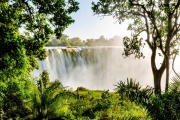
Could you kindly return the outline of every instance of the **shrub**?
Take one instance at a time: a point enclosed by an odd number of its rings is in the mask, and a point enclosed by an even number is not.
[[[169,88],[169,92],[165,93],[164,93],[161,95],[156,95],[156,97],[153,93],[153,89],[149,87],[147,87],[143,89],[141,89],[141,86],[137,83],[131,79],[127,79],[127,83],[120,81],[122,82],[118,83],[116,90],[121,96],[123,96],[127,97],[130,101],[135,102],[138,104],[145,106],[148,112],[148,115],[150,115],[152,119],[157,120],[179,120],[180,118],[180,77],[178,76],[176,76],[171,79],[173,79],[173,83],[171,84]]]
[[[147,86],[146,88],[142,89],[141,88],[140,84],[135,82],[135,81],[132,80],[134,79],[127,79],[127,82],[123,82],[121,81],[117,84],[119,85],[115,85],[118,87],[114,90],[118,93],[123,97],[125,96],[129,98],[130,100],[139,104],[140,103],[144,105],[146,105],[150,102],[149,99],[150,97],[153,93],[153,89],[151,87]]]

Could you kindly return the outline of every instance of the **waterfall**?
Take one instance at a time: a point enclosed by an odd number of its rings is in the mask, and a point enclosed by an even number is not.
[[[45,49],[47,50],[48,56],[44,61],[39,61],[40,69],[33,72],[34,77],[39,75],[44,70],[48,70],[51,80],[57,79],[61,81],[64,86],[68,86],[75,90],[77,87],[82,86],[90,89],[113,90],[118,81],[125,81],[129,78],[132,78],[144,86],[148,85],[153,86],[153,77],[150,64],[150,56],[143,59],[135,59],[132,57],[125,58],[122,56],[123,48],[121,47],[78,47],[74,48],[60,47],[46,47]]]

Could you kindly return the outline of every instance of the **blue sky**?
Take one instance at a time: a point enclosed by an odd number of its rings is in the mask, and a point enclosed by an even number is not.
[[[72,17],[75,21],[75,23],[71,24],[64,32],[64,34],[68,35],[70,38],[74,37],[78,37],[84,40],[92,38],[97,39],[95,38],[99,38],[99,36],[104,35],[106,39],[107,38],[111,38],[116,35],[123,37],[124,36],[128,34],[127,31],[127,27],[128,23],[127,22],[120,25],[116,20],[111,17],[105,17],[103,18],[97,15],[94,15],[93,11],[91,9],[91,4],[93,0],[75,0],[77,1],[81,4],[79,4],[80,9],[75,13],[72,14]]]

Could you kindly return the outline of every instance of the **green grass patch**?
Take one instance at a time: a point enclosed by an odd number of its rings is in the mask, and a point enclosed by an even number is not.
[[[114,92],[95,90],[90,90],[83,87],[80,87],[82,88],[75,91],[72,91],[65,95],[61,101],[61,103],[65,102],[64,107],[62,103],[62,109],[57,111],[61,112],[61,116],[62,115],[62,111],[66,111],[64,113],[67,117],[63,119],[68,119],[87,120],[135,120],[149,120],[151,119],[147,117],[147,111],[141,106],[136,105],[135,103],[131,102],[126,98],[123,98],[118,94]]]

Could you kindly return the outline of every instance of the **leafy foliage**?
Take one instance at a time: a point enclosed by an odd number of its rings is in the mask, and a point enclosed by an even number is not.
[[[172,83],[170,85],[170,92],[175,92],[173,93],[180,92],[180,75],[178,74],[172,77]]]
[[[87,119],[142,119],[146,119],[146,112],[143,107],[138,106],[134,103],[131,103],[128,99],[124,97],[119,100],[120,96],[114,92],[95,90],[90,90],[84,87],[80,87],[79,91],[73,91],[66,89],[62,85],[59,81],[53,81],[45,82],[48,81],[48,74],[45,70],[41,75],[37,82],[28,80],[27,81],[23,80],[21,82],[18,80],[12,84],[4,87],[6,91],[0,90],[2,94],[0,94],[2,99],[0,99],[0,105],[2,106],[3,118],[6,119],[38,119],[36,120],[43,119],[62,119],[66,120],[73,119],[78,119],[82,120]]]
[[[63,91],[64,89],[61,83],[57,80],[53,82],[50,82],[48,73],[46,72],[48,71],[43,71],[41,75],[40,76],[39,80],[37,82],[37,91],[35,91],[33,98],[32,96],[33,103],[34,105],[32,107],[33,111],[36,116],[33,116],[37,119],[49,119],[56,115],[56,110],[61,99],[60,100],[60,95]]]
[[[28,93],[26,87],[32,86],[30,87],[35,88],[31,82],[32,82],[29,76],[31,71],[36,68],[38,68],[37,58],[41,60],[45,59],[46,55],[46,51],[44,50],[44,46],[49,40],[51,35],[54,34],[58,37],[60,37],[65,28],[70,24],[74,22],[70,15],[72,13],[78,11],[78,3],[74,0],[20,0],[1,0],[0,3],[0,49],[1,47],[0,54],[0,108],[1,112],[0,119],[14,119],[19,117],[23,117],[28,114],[31,110],[25,105],[25,101],[28,101],[32,95],[32,88]],[[50,87],[60,85],[60,83],[55,83]],[[26,83],[31,83],[30,86]],[[48,82],[46,80],[45,84]],[[44,76],[45,78],[48,76]]]
[[[74,119],[81,119],[79,120],[88,119],[97,119],[101,120],[106,119],[110,120],[115,119],[133,119],[137,118],[141,119],[145,119],[146,117],[142,115],[145,115],[145,111],[143,111],[141,107],[137,107],[134,103],[129,102],[129,100],[125,98],[123,98],[119,100],[119,96],[117,94],[109,92],[108,90],[106,91],[94,91],[90,90],[86,91],[82,90],[77,93],[78,96],[77,97],[78,99],[70,105],[70,110],[71,110],[73,115],[76,116]]]
[[[1,46],[0,55],[0,75],[4,74],[7,77],[11,77],[16,76],[25,72],[29,72],[35,68],[38,68],[35,58],[43,59],[46,57],[46,53],[43,47],[47,42],[53,33],[58,37],[60,37],[65,28],[70,24],[74,22],[70,15],[72,13],[78,11],[78,3],[74,0],[67,0],[69,1],[61,0],[59,1],[55,0],[51,0],[47,1],[43,0],[39,1],[40,0],[27,0],[29,1],[24,0],[20,1],[14,0],[4,0],[0,2],[0,43],[1,41],[0,48]],[[6,80],[6,78],[2,77],[1,80]],[[23,31],[23,34],[20,33]]]
[[[174,82],[170,85],[170,91],[165,93],[161,95],[155,96],[153,95],[153,91],[151,88],[147,88],[141,89],[140,85],[132,80],[133,79],[127,80],[127,83],[122,82],[118,83],[116,91],[121,95],[123,95],[128,98],[132,101],[144,106],[147,110],[149,117],[150,115],[152,119],[157,120],[176,120],[180,119],[180,109],[179,111],[180,102],[179,95],[180,97],[180,92],[178,88],[179,88],[179,79],[180,79],[178,76],[174,77],[173,78]]]
[[[135,82],[135,81],[132,80],[134,79],[127,79],[127,83],[120,81],[116,86],[118,87],[114,90],[116,90],[116,93],[117,91],[120,95],[128,97],[131,101],[139,103],[143,105],[148,105],[150,101],[149,102],[149,98],[152,96],[153,92],[153,89],[149,87],[147,87],[143,89],[141,88],[140,84]]]
[[[31,87],[34,85],[30,80],[29,77],[25,76],[20,76],[15,79],[4,82],[4,85],[1,84],[0,94],[0,98],[1,116],[2,118],[0,119],[9,119],[22,118],[26,116],[30,113],[29,108],[28,110],[28,105],[26,103],[27,100],[29,100],[31,92],[32,91],[28,88]]]
[[[131,55],[132,54],[134,54],[136,59],[137,58],[145,57],[141,51],[140,47],[139,46],[145,47],[142,45],[142,39],[139,40],[137,37],[133,38],[133,40],[129,39],[131,38],[125,37],[124,36],[123,42],[124,46],[125,46],[123,55],[127,57]]]

